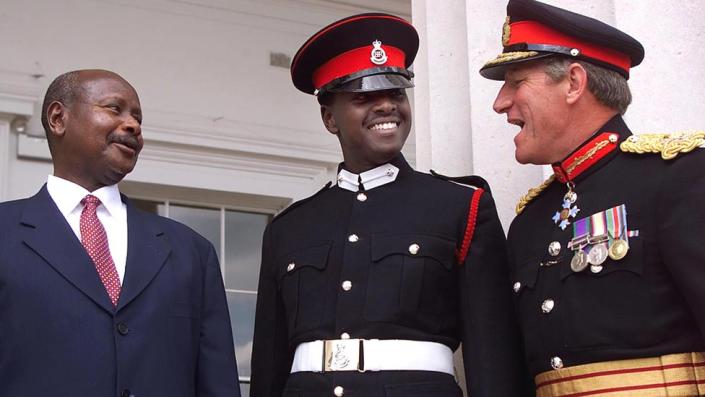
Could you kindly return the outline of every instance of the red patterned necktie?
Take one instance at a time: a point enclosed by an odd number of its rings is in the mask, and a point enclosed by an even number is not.
[[[84,206],[80,218],[80,223],[81,241],[88,254],[95,264],[99,277],[104,285],[113,305],[117,306],[118,299],[120,294],[121,286],[116,267],[110,253],[107,235],[103,226],[97,216],[96,209],[101,203],[99,199],[92,195],[87,195],[81,202]]]

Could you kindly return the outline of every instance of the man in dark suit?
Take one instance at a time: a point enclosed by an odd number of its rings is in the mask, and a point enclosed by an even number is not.
[[[133,169],[142,146],[140,101],[134,88],[117,74],[102,70],[84,70],[62,74],[49,86],[41,115],[55,168],[46,185],[33,197],[0,204],[0,394],[4,397],[74,396],[89,397],[192,397],[239,396],[235,358],[228,312],[217,256],[211,244],[192,230],[176,222],[138,210],[119,192],[116,184]]]
[[[504,52],[481,68],[482,76],[504,81],[493,107],[521,129],[514,138],[519,163],[551,164],[555,175],[521,199],[508,236],[516,300],[525,342],[526,357],[540,397],[575,396],[705,396],[705,244],[701,241],[705,232],[705,164],[705,133],[633,135],[622,118],[632,100],[627,80],[631,69],[644,59],[644,47],[632,37],[600,21],[532,0],[510,0],[503,38]]]
[[[418,47],[418,34],[404,19],[385,14],[362,14],[340,20],[322,29],[304,44],[293,59],[291,71],[295,86],[305,93],[317,95],[324,127],[339,139],[343,155],[336,180],[311,197],[294,204],[274,219],[265,232],[255,325],[251,392],[258,397],[364,396],[369,397],[458,397],[462,393],[454,378],[453,351],[462,343],[467,385],[471,396],[521,396],[522,379],[521,356],[511,305],[504,236],[489,189],[480,177],[468,177],[459,184],[444,178],[414,171],[400,152],[411,128],[411,108],[404,89],[412,87],[410,67]]]

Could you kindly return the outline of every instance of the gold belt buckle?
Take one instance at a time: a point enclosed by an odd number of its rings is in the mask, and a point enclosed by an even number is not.
[[[360,368],[362,339],[339,339],[337,340],[324,340],[323,368],[325,372],[334,371],[364,371]]]

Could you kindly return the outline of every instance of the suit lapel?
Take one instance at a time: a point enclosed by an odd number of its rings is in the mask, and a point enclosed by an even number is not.
[[[28,199],[27,204],[22,214],[20,232],[25,243],[67,280],[96,303],[110,313],[114,313],[114,308],[104,287],[98,275],[94,264],[48,193],[45,185],[36,195]]]
[[[127,206],[128,238],[128,250],[125,275],[117,309],[123,308],[139,295],[162,268],[171,250],[163,231],[150,215],[144,213],[132,206],[128,199],[122,196]]]

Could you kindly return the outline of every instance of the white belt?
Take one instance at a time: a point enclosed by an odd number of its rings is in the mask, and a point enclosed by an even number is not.
[[[360,371],[358,372],[388,370],[409,370],[432,371],[454,374],[453,359],[453,353],[449,347],[443,344],[434,342],[405,340],[384,340],[343,339],[339,340],[320,340],[298,344],[295,352],[291,372]]]

